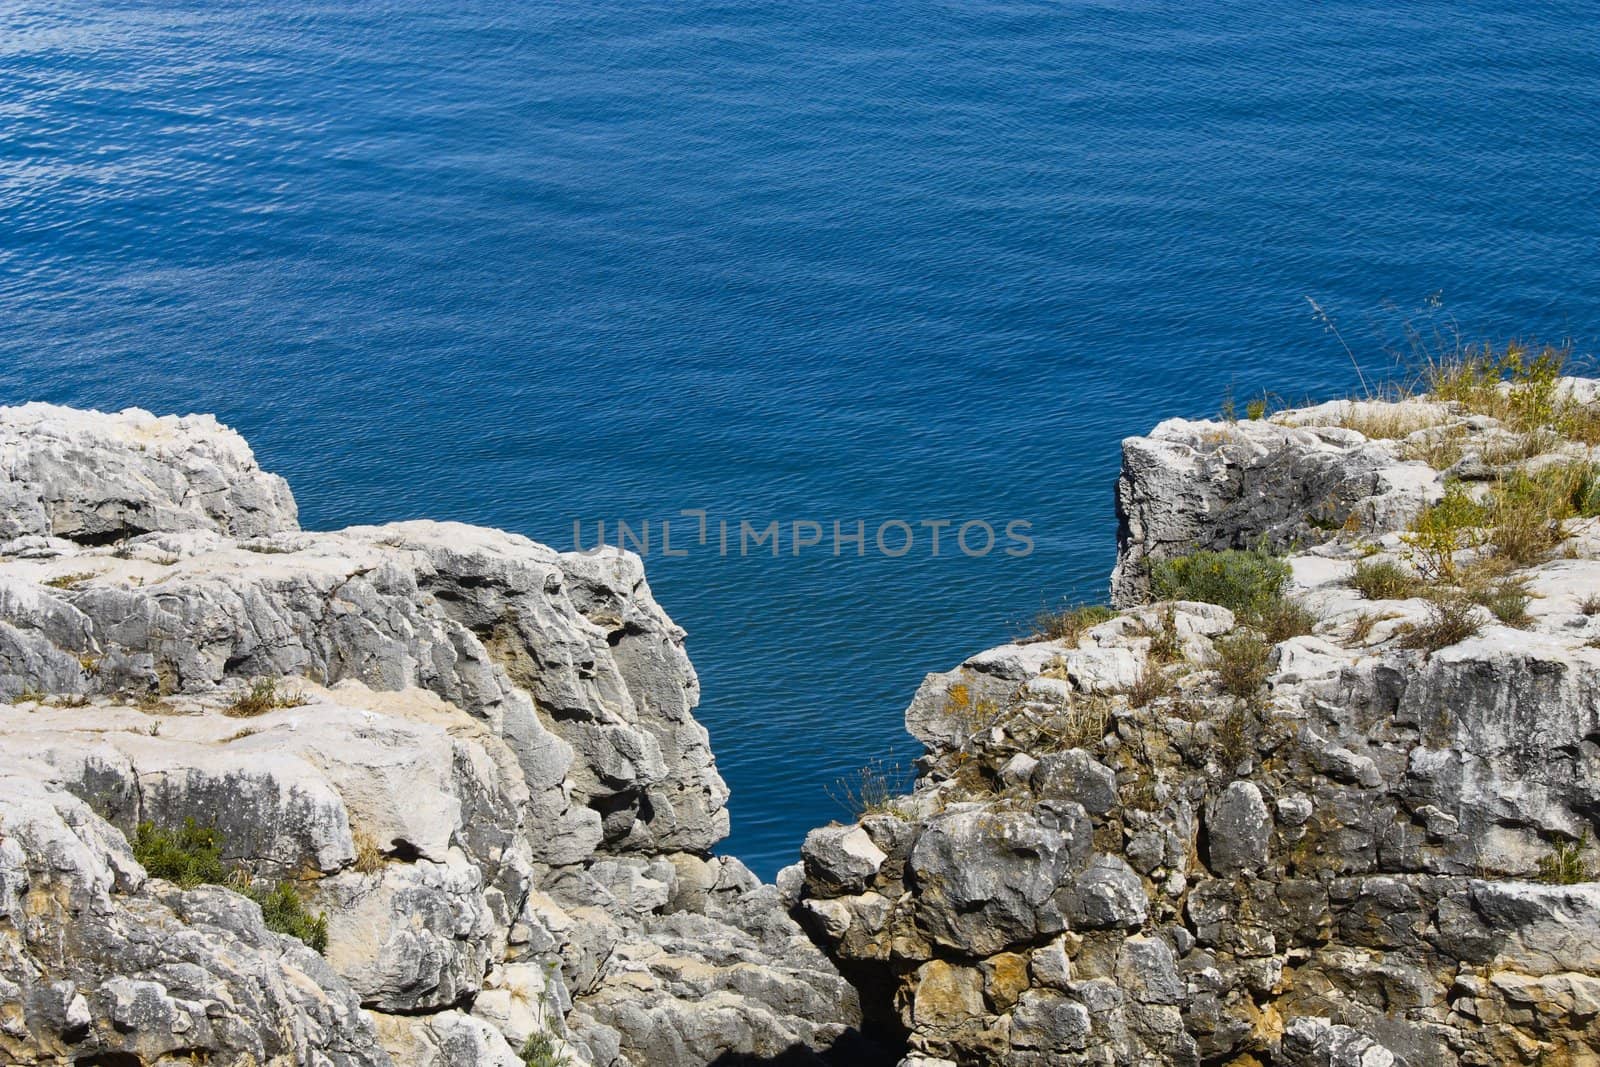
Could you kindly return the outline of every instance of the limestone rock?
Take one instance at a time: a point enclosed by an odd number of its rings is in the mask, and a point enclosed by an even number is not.
[[[1479,530],[1455,562],[1507,600],[1472,612],[1479,632],[1427,649],[1406,634],[1431,618],[1425,598],[1368,599],[1350,580],[1364,559],[1415,570],[1412,518],[1455,478],[1482,494],[1498,477],[1540,479],[1596,462],[1594,445],[1523,432],[1454,405],[1413,398],[1398,404],[1340,402],[1235,424],[1172,421],[1126,443],[1117,500],[1123,524],[1112,596],[1125,610],[1067,642],[1038,639],[1002,645],[926,678],[906,711],[907,728],[925,747],[914,792],[893,802],[899,828],[886,834],[871,821],[826,831],[829,842],[867,835],[885,858],[843,879],[808,855],[798,905],[818,943],[861,978],[867,1017],[893,1015],[917,1057],[980,1067],[1231,1063],[1369,1067],[1593,1062],[1600,1058],[1600,898],[1596,894],[1600,735],[1600,533],[1588,517],[1564,520],[1557,552],[1518,560]],[[1292,596],[1314,631],[1269,642],[1258,687],[1222,686],[1216,639],[1276,629],[1216,606],[1144,603],[1149,565],[1195,550],[1261,546],[1287,553]],[[1556,381],[1554,395],[1595,403],[1594,382]],[[1461,454],[1445,471],[1416,457]]]
[[[1247,781],[1237,781],[1230,784],[1211,805],[1207,814],[1206,825],[1210,865],[1220,873],[1234,873],[1258,868],[1267,861],[1273,823],[1260,790],[1255,784]]]
[[[862,1021],[855,992],[789,915],[787,902],[736,861],[707,855],[727,831],[727,793],[694,710],[700,691],[679,630],[654,601],[637,557],[617,551],[565,555],[509,533],[423,521],[324,533],[299,532],[283,481],[260,471],[242,441],[207,417],[108,416],[33,405],[0,411],[0,495],[11,524],[0,537],[0,698],[0,777],[22,783],[0,793],[0,1058],[24,1064],[193,1054],[214,1063],[515,1065],[528,1038],[548,1039],[575,1064],[713,1063],[731,1056],[845,1048]],[[189,819],[217,833],[221,862],[267,885],[284,878],[328,924],[328,958],[263,929],[258,907],[222,886],[182,890],[147,878],[125,844],[145,821],[172,831]],[[66,964],[46,953],[50,923],[69,929]],[[5,948],[5,918],[30,918]]]
[[[297,529],[295,504],[283,479],[261,471],[243,439],[208,415],[158,418],[137,408],[110,414],[33,403],[0,409],[0,541],[31,535],[56,536],[84,544],[103,544],[154,531],[212,530],[244,539]]]

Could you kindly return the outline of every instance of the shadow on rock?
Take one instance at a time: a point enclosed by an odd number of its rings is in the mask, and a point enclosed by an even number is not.
[[[729,1052],[712,1061],[709,1067],[893,1067],[904,1055],[904,1048],[892,1048],[854,1031],[840,1037],[827,1049],[820,1052],[799,1044],[774,1055],[762,1056]]]

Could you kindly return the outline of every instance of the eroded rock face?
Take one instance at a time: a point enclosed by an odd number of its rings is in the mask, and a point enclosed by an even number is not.
[[[1159,424],[1150,435],[1124,440],[1122,470],[1117,484],[1118,562],[1112,578],[1112,600],[1117,605],[1136,604],[1147,596],[1146,563],[1201,549],[1250,548],[1263,541],[1276,546],[1317,540],[1326,530],[1342,528],[1353,517],[1373,528],[1396,528],[1439,492],[1438,474],[1422,462],[1405,460],[1398,442],[1368,439],[1352,429],[1318,424],[1347,401],[1272,421],[1259,420],[1225,424],[1174,419]]]
[[[85,544],[103,544],[154,531],[205,529],[239,537],[257,537],[297,528],[295,503],[283,478],[261,471],[243,439],[208,415],[160,418],[136,408],[110,415],[37,403],[0,409],[0,540],[33,535],[59,537]]]
[[[113,1053],[158,1062],[516,1065],[528,1040],[594,1065],[725,1062],[731,1056],[813,1056],[847,1046],[860,1020],[856,994],[789,916],[776,891],[708,850],[727,833],[726,791],[693,710],[700,693],[678,629],[654,602],[636,556],[563,554],[499,531],[425,521],[320,534],[300,531],[283,481],[259,471],[241,439],[208,418],[158,419],[137,411],[110,416],[32,405],[0,411],[0,488],[7,502],[0,578],[0,752],[0,1026],[0,1052],[8,1062],[118,1062]],[[326,956],[263,928],[260,908],[222,885],[184,890],[146,876],[127,846],[143,821],[174,831],[188,820],[217,831],[228,878],[294,886],[312,914],[327,915]]]
[[[0,1054],[10,1064],[94,1062],[93,1056],[132,1055],[140,1062],[173,1062],[193,1056],[224,1064],[282,1062],[385,1066],[390,1063],[356,997],[321,957],[297,940],[266,931],[257,905],[215,886],[186,890],[148,882],[121,837],[80,799],[40,780],[8,755],[0,764],[3,822],[0,851]]]
[[[1242,424],[1170,422],[1125,444],[1119,502],[1125,522],[1113,595],[1126,610],[1071,640],[1003,645],[926,679],[906,712],[907,727],[928,749],[916,790],[853,825],[812,833],[795,893],[809,931],[870,990],[866,1013],[894,1018],[909,1036],[909,1065],[1182,1064],[1392,1065],[1587,1063],[1600,1058],[1600,903],[1596,884],[1546,884],[1594,875],[1600,692],[1600,542],[1591,519],[1567,520],[1559,548],[1530,563],[1485,570],[1527,588],[1526,621],[1469,607],[1472,636],[1415,648],[1405,634],[1433,617],[1425,598],[1368,601],[1348,583],[1357,562],[1377,557],[1410,566],[1405,524],[1444,492],[1446,472],[1418,459],[1441,434],[1452,441],[1450,477],[1489,479],[1494,455],[1536,476],[1543,465],[1595,459],[1586,445],[1512,435],[1493,419],[1426,402],[1321,407]],[[1147,564],[1198,549],[1262,545],[1291,551],[1292,599],[1311,614],[1312,632],[1259,644],[1264,683],[1254,691],[1218,673],[1226,639],[1255,630],[1219,606],[1143,603]],[[1400,426],[1394,439],[1370,439],[1333,421]],[[1461,565],[1495,552],[1488,539],[1466,539]],[[1592,403],[1590,384],[1567,381],[1558,388]]]

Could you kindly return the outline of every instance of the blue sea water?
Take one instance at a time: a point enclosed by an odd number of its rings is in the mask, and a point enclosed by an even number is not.
[[[1600,12],[1594,3],[1155,2],[651,2],[77,2],[0,4],[0,400],[218,413],[291,481],[311,528],[425,516],[496,525],[569,549],[574,527],[709,511],[713,543],[647,563],[656,595],[686,629],[705,692],[700,714],[734,793],[732,850],[766,876],[793,858],[804,830],[838,814],[828,787],[870,759],[914,759],[899,716],[921,676],[1007,637],[1044,602],[1100,596],[1114,552],[1113,488],[1120,439],[1172,414],[1212,415],[1226,393],[1316,399],[1360,387],[1350,355],[1309,309],[1307,296],[1324,307],[1371,377],[1388,373],[1404,321],[1491,336],[1571,337],[1591,351],[1600,320]],[[1017,556],[930,552],[923,520],[1030,521],[1034,552]],[[714,552],[717,519],[821,523],[825,542],[798,557]],[[870,533],[894,518],[911,524],[920,542],[900,559],[879,555]],[[831,522],[868,523],[869,555],[832,557]]]

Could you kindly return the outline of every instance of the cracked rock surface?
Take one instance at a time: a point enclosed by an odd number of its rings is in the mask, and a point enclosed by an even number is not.
[[[210,418],[94,413],[36,404],[0,410],[0,700],[0,971],[0,1058],[9,1063],[517,1065],[530,1038],[579,1064],[696,1064],[785,1055],[800,1064],[839,1055],[860,1022],[855,992],[790,917],[776,890],[710,849],[727,834],[727,793],[694,710],[700,691],[679,630],[653,600],[637,556],[564,554],[502,531],[423,521],[322,533],[300,531],[287,485],[259,469],[243,440]],[[142,822],[173,832],[189,821],[216,831],[228,883],[180,887],[147,875],[129,848]],[[264,926],[262,909],[228,885],[287,883],[328,926],[326,954]]]

